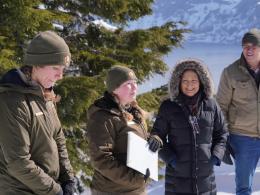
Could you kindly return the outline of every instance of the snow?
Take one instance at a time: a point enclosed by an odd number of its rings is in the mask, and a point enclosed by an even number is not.
[[[114,31],[118,28],[114,26],[109,24],[101,19],[98,19],[92,22],[95,24],[95,25],[103,27],[107,29],[107,30]]]
[[[260,0],[254,0],[250,3],[247,3],[248,0],[205,0],[196,2],[192,1],[188,3],[181,3],[177,0],[172,0],[170,2],[156,0],[153,6],[154,13],[152,15],[146,16],[136,21],[130,23],[129,29],[146,28],[157,25],[161,25],[168,21],[185,21],[189,24],[185,26],[193,31],[186,38],[189,42],[200,43],[202,42],[207,43],[239,43],[243,34],[249,29],[255,27],[259,27],[258,7],[260,6]]]
[[[46,8],[44,4],[41,4],[37,7],[40,9],[46,9]]]
[[[216,193],[219,195],[235,195],[232,193],[218,192],[220,193]],[[260,191],[256,192],[253,192],[252,195],[259,195],[260,193]]]
[[[220,167],[215,167],[215,174],[216,178],[217,190],[218,191],[217,195],[234,195],[235,193],[235,179],[234,166],[226,165],[222,163]],[[148,195],[163,195],[164,193],[164,182],[163,180],[158,182],[153,182],[148,188],[147,193],[148,191]],[[258,164],[255,175],[253,185],[253,191],[252,195],[260,195],[260,188],[259,184],[260,178],[260,164]]]
[[[184,19],[185,21],[189,21],[189,23],[188,27],[190,27],[192,26],[196,28],[200,28],[199,27],[204,21],[205,23],[205,19],[209,13],[219,8],[219,5],[220,4],[211,2],[212,3],[207,3],[199,5],[196,6],[192,9],[186,14],[185,15]],[[191,18],[190,16],[191,14],[189,13],[193,13],[192,16]]]
[[[61,31],[64,29],[64,26],[56,23],[53,23],[53,26],[57,29]]]
[[[234,170],[234,166],[226,165],[222,163],[220,167],[215,167],[215,171],[217,187],[218,192],[217,195],[234,195],[235,193],[235,178],[234,180],[235,175]],[[148,195],[163,195],[164,193],[164,180],[161,180],[157,182],[152,182],[147,189],[147,191]],[[253,185],[253,191],[252,195],[260,195],[260,187],[259,183],[260,179],[260,164],[258,164],[255,175]],[[90,190],[86,189],[84,193],[81,195],[90,195]],[[164,172],[164,168],[160,171]]]

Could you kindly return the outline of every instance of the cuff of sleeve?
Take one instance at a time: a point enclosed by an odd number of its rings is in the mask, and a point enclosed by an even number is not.
[[[153,137],[160,142],[161,148],[163,146],[163,142],[159,136],[157,135],[152,135],[152,137]]]

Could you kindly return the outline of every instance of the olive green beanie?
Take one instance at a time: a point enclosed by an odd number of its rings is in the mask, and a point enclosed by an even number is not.
[[[107,91],[111,93],[112,92],[117,88],[123,83],[129,80],[137,80],[137,78],[134,72],[130,69],[126,67],[117,65],[118,66],[112,66],[114,67],[110,68],[107,74],[106,81]]]
[[[243,45],[247,43],[251,43],[256,46],[260,46],[260,29],[254,28],[255,29],[251,29],[249,32],[245,33],[242,39],[242,45]]]
[[[27,48],[24,59],[24,65],[35,66],[57,65],[60,65],[69,66],[70,62],[71,56],[68,45],[65,43],[64,39],[57,35],[55,32],[51,31],[44,31],[35,36],[30,43]]]

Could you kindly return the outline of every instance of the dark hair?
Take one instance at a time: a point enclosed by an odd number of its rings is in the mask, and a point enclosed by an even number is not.
[[[28,80],[31,80],[32,70],[33,67],[32,66],[24,65],[26,66],[22,66],[20,69],[24,74]]]

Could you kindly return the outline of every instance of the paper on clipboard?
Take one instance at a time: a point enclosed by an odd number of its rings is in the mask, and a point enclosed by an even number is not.
[[[142,138],[134,133],[132,132],[128,132],[127,154],[127,166],[136,170],[140,172],[145,175],[147,167],[150,171],[150,178],[156,181],[158,181],[158,152],[153,152],[149,150],[147,141]]]

